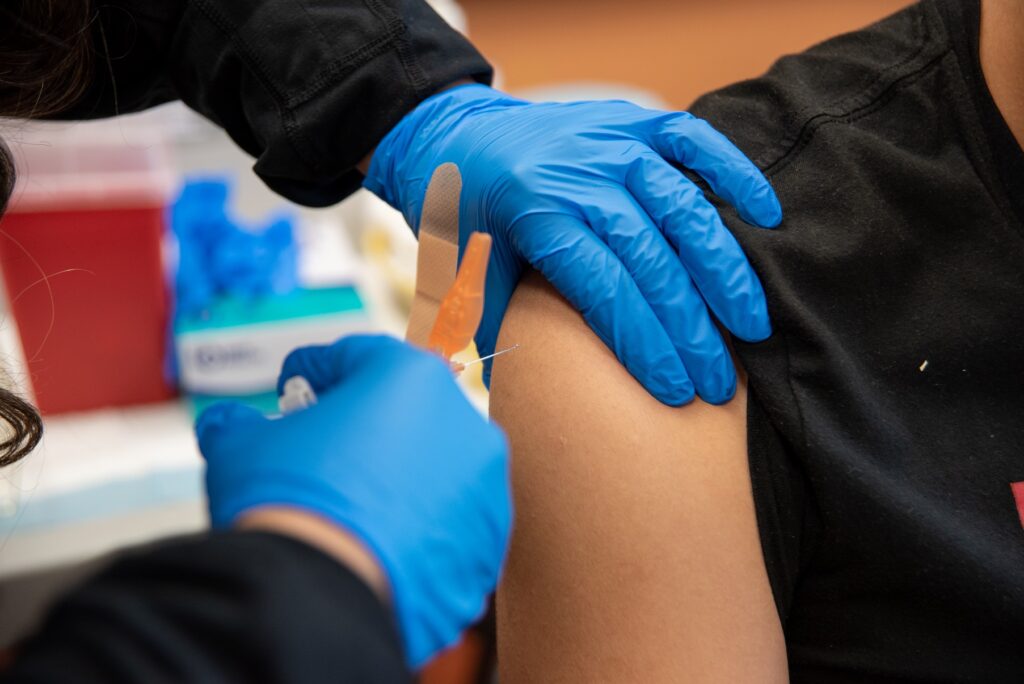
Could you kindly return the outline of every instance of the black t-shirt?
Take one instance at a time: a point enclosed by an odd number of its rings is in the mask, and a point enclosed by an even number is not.
[[[766,286],[775,332],[766,344],[737,346],[750,378],[749,439],[750,468],[764,555],[786,637],[794,682],[1024,682],[1024,528],[1011,485],[1024,480],[1024,155],[987,91],[978,58],[979,0],[927,0],[867,29],[831,40],[800,55],[783,59],[764,77],[705,96],[691,110],[725,132],[764,169],[778,191],[787,218],[775,232],[752,228],[722,209]]]

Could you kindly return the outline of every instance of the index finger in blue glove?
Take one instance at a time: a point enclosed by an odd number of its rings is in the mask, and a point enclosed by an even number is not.
[[[700,396],[709,403],[718,404],[730,400],[735,393],[736,379],[733,363],[721,335],[712,320],[704,300],[669,243],[636,201],[623,187],[599,189],[593,205],[583,207],[583,213],[599,238],[606,243],[620,259],[671,340]]]
[[[723,223],[716,209],[705,198],[699,188],[661,158],[653,155],[643,155],[631,166],[626,179],[627,188],[657,223],[668,240],[674,247],[708,304],[725,326],[738,337],[747,341],[761,341],[770,336],[771,330],[763,287],[736,239]]]
[[[397,339],[387,336],[374,336],[358,335],[340,339],[332,345],[309,346],[294,350],[284,360],[278,382],[278,394],[282,393],[286,382],[293,377],[300,376],[306,379],[314,391],[318,394],[328,391],[356,372],[367,367],[372,358],[377,354],[400,351],[405,345]]]
[[[782,209],[773,188],[761,172],[731,141],[705,121],[684,113],[666,117],[651,138],[651,145],[658,154],[696,172],[708,182],[714,192],[735,207],[746,222],[763,227],[777,227],[782,219]]]
[[[634,377],[653,395],[665,404],[677,406],[691,402],[694,396],[694,386],[670,339],[626,268],[608,246],[601,242],[581,220],[562,214],[543,213],[526,215],[513,232],[518,250],[579,311],[595,333],[616,355]]]
[[[195,430],[200,449],[204,457],[209,460],[211,456],[218,454],[222,451],[223,441],[234,434],[247,433],[246,427],[257,425],[266,421],[265,416],[255,409],[236,402],[220,402],[204,410],[197,420]]]
[[[475,337],[478,354],[482,357],[487,357],[496,351],[495,347],[507,306],[523,272],[523,262],[506,248],[504,242],[493,245],[485,291],[485,306],[481,322]],[[485,386],[489,388],[493,358],[483,362],[483,379]]]

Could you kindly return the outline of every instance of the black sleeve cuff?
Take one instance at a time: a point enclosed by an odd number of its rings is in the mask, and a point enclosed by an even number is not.
[[[276,192],[298,203],[310,206],[326,206],[340,201],[362,186],[363,176],[354,168],[402,118],[424,100],[452,83],[466,79],[489,85],[493,79],[493,68],[463,36],[450,27],[423,1],[400,2],[402,17],[393,7],[389,20],[389,46],[344,77],[337,76],[324,85],[315,95],[296,102],[290,112],[292,122],[285,126],[291,144],[287,147],[271,148],[258,161],[254,170]]]

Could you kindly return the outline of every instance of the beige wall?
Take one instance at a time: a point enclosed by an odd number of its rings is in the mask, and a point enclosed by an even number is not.
[[[577,80],[595,80],[630,83],[655,92],[680,109],[701,93],[762,72],[780,55],[800,50],[830,36],[868,24],[911,3],[906,0],[460,0],[468,15],[472,39],[501,69],[510,90]]]

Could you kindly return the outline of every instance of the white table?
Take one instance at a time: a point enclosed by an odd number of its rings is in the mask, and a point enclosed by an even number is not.
[[[150,406],[108,410],[47,419],[42,445],[21,464],[1,472],[3,498],[0,519],[0,579],[88,561],[115,549],[172,535],[200,531],[207,525],[202,485],[202,463],[193,435],[191,413],[184,402],[175,402]]]

